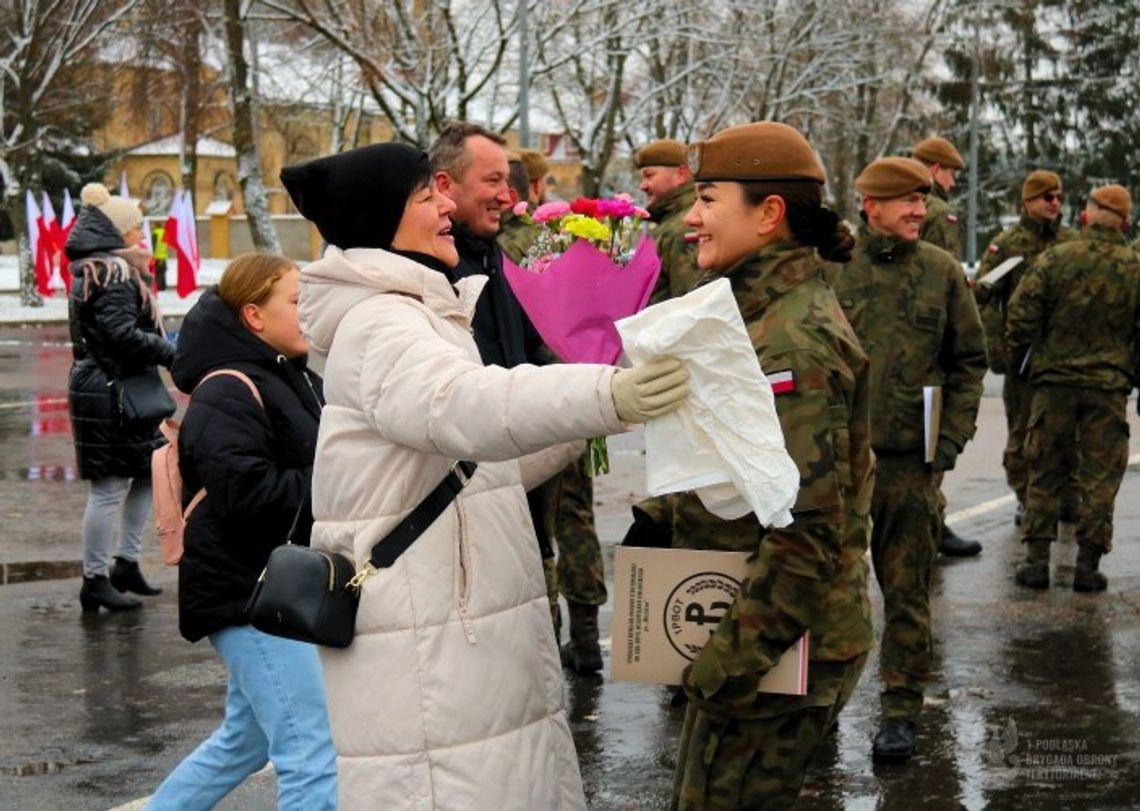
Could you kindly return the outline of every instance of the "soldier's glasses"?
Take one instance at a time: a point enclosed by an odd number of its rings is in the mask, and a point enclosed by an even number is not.
[[[1050,192],[1042,195],[1043,200],[1047,203],[1059,202],[1062,201],[1063,197],[1061,193],[1054,193]]]

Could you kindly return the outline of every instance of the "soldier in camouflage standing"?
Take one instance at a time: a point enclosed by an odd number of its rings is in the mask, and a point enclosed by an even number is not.
[[[685,146],[674,140],[665,139],[651,142],[634,155],[634,164],[641,176],[640,189],[646,196],[648,209],[653,223],[651,233],[661,260],[661,272],[650,300],[651,305],[683,295],[695,287],[701,275],[696,263],[696,245],[685,240],[688,229],[684,222],[685,216],[694,203],[692,175],[685,161]]]
[[[1057,535],[1058,506],[1069,479],[1065,447],[1076,446],[1076,480],[1082,496],[1076,527],[1078,550],[1073,587],[1078,592],[1103,592],[1108,580],[1098,569],[1101,557],[1112,549],[1114,502],[1127,465],[1129,436],[1126,414],[1127,394],[1137,382],[1137,347],[1140,340],[1140,257],[1126,244],[1123,232],[1132,211],[1129,191],[1112,184],[1091,191],[1084,213],[1085,226],[1078,239],[1055,246],[1042,253],[1014,292],[1009,304],[1006,335],[1012,364],[1027,358],[1029,382],[1034,385],[1025,450],[1030,473],[1021,535],[1027,549],[1026,561],[1016,570],[1017,583],[1040,590],[1049,586],[1050,545]]]
[[[516,151],[525,166],[529,179],[529,185],[528,194],[521,199],[526,199],[532,208],[547,202],[547,179],[550,173],[550,163],[543,153],[534,149],[523,149]]]
[[[910,158],[884,158],[871,163],[855,181],[862,196],[862,225],[854,259],[835,279],[835,292],[870,359],[872,403],[872,445],[878,462],[872,514],[872,559],[884,600],[884,629],[880,653],[882,722],[872,749],[876,762],[903,762],[914,754],[916,726],[930,674],[933,651],[930,598],[932,570],[938,546],[930,519],[937,509],[935,474],[953,469],[960,451],[974,434],[986,362],[983,334],[976,307],[959,264],[949,254],[918,238],[932,177],[924,165]],[[943,406],[933,464],[925,461],[924,390],[926,386],[941,386]]]
[[[788,809],[795,803],[809,762],[858,681],[873,639],[867,587],[868,514],[873,486],[867,360],[834,295],[820,275],[824,262],[849,259],[853,239],[837,215],[821,206],[825,172],[803,135],[782,123],[760,122],[727,129],[689,150],[699,198],[684,221],[699,234],[699,267],[728,277],[763,370],[782,379],[774,400],[788,450],[798,466],[802,480],[789,527],[763,528],[752,515],[732,522],[715,518],[691,492],[671,500],[673,534],[677,546],[752,552],[753,570],[708,642],[684,673],[683,686],[690,699],[682,734],[673,807],[687,811],[718,811],[743,808]],[[758,694],[758,682],[806,630],[811,634],[807,696]]]
[[[926,165],[931,174],[933,185],[926,201],[926,214],[920,230],[920,238],[948,252],[959,262],[962,258],[962,238],[958,215],[949,202],[949,195],[956,186],[957,172],[965,167],[965,161],[953,144],[944,138],[933,136],[921,141],[912,148],[913,157]],[[947,501],[942,490],[942,473],[935,473],[937,507],[934,530],[939,540],[939,551],[945,555],[961,557],[975,556],[983,550],[980,541],[963,539],[945,522]]]
[[[504,253],[516,264],[520,263],[527,252],[536,239],[538,226],[528,222],[514,213],[514,206],[520,201],[527,202],[531,184],[524,162],[518,153],[508,153],[509,174],[508,179],[512,203],[512,208],[502,211],[500,229],[497,239]]]
[[[1024,452],[1026,431],[1033,388],[1010,365],[1010,355],[1005,340],[1006,318],[1009,300],[1037,256],[1051,246],[1077,238],[1077,232],[1061,225],[1062,183],[1058,175],[1050,171],[1034,170],[1024,180],[1021,193],[1022,207],[1020,221],[999,233],[982,257],[974,290],[986,335],[988,363],[993,372],[1004,375],[1002,392],[1008,430],[1003,460],[1007,481],[1017,498],[1016,524],[1020,524],[1026,498],[1028,470]],[[1021,257],[1022,261],[993,285],[984,281],[989,274],[1012,257]],[[1074,487],[1067,489],[1061,513],[1066,517],[1075,517],[1078,494]],[[1064,458],[1071,461],[1073,454],[1066,451]]]

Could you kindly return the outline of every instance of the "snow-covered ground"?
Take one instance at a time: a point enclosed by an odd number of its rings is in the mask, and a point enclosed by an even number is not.
[[[19,287],[17,257],[13,255],[0,255],[0,324],[66,322],[68,317],[66,296],[62,290],[57,290],[51,298],[45,298],[43,307],[27,307],[20,304],[18,292]],[[174,289],[175,279],[174,267],[170,267],[168,272],[169,288],[159,294],[159,302],[164,315],[183,316],[197,300],[202,289],[217,282],[229,260],[223,259],[203,259],[198,276],[199,290],[184,299],[180,299]]]

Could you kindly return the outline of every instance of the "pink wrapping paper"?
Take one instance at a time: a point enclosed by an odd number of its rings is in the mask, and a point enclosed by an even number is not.
[[[624,267],[618,266],[607,256],[585,240],[576,240],[566,252],[540,273],[522,269],[504,255],[504,273],[513,291],[547,346],[565,362],[615,364],[622,355],[622,342],[613,322],[642,311],[649,300],[660,271],[660,261],[651,237],[643,236],[631,261]]]

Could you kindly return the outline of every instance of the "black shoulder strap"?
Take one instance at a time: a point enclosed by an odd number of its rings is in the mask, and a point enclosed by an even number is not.
[[[448,474],[432,492],[381,541],[372,548],[370,559],[371,565],[377,569],[388,568],[427,530],[455,499],[472,477],[477,467],[475,462],[460,461],[454,464]]]

